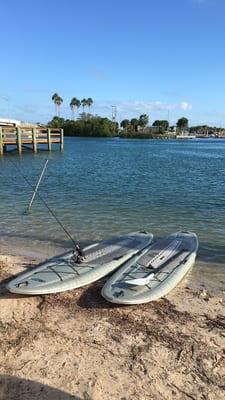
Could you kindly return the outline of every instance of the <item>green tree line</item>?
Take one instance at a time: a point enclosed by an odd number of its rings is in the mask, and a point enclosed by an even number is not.
[[[122,137],[153,137],[167,133],[169,126],[169,122],[166,120],[155,120],[152,125],[152,127],[149,127],[149,118],[147,114],[143,114],[138,118],[126,119],[122,120],[120,124],[105,117],[95,116],[91,114],[91,107],[93,104],[93,99],[90,97],[80,100],[75,97],[72,98],[69,104],[71,111],[71,119],[65,119],[61,117],[60,112],[63,100],[58,93],[53,93],[52,100],[55,106],[55,116],[48,124],[49,126],[57,128],[63,128],[65,135],[72,136],[116,136],[120,135]],[[178,119],[176,126],[180,129],[188,127],[188,119],[184,117]],[[78,112],[82,106],[82,113]],[[85,112],[85,108],[88,108],[88,112]]]
[[[98,137],[110,137],[118,135],[118,123],[114,122],[109,119],[91,115],[92,114],[81,113],[79,119],[75,120],[65,119],[61,117],[56,116],[47,124],[50,126],[56,128],[63,128],[65,136],[75,136]]]

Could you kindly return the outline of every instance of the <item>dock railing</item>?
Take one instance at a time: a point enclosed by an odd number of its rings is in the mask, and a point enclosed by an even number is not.
[[[22,154],[22,148],[27,147],[31,149],[35,154],[38,149],[38,145],[47,145],[48,151],[51,151],[53,144],[59,144],[60,151],[63,151],[64,147],[64,136],[63,129],[59,128],[53,128],[31,127],[0,127],[0,156],[2,156],[7,149],[8,146],[16,146],[18,154]]]

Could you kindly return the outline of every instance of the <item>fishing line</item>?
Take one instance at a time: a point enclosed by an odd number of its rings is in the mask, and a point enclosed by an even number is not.
[[[71,235],[53,211],[49,206],[42,196],[37,192],[36,195],[43,203],[45,205],[49,212],[56,221],[60,226],[69,238],[73,244],[78,254],[76,262],[81,262],[84,255],[82,249],[75,241]],[[16,163],[9,159],[9,160],[13,165],[20,173],[21,175],[28,185],[29,186],[34,190],[36,189],[32,185],[27,178],[23,173],[20,167],[18,167]]]
[[[33,192],[31,199],[27,208],[27,213],[28,215],[30,211],[34,200],[38,190],[40,184],[43,177],[45,171],[47,167],[47,165],[49,161],[50,160],[46,159],[44,166],[42,169],[41,173],[36,184],[35,189]]]

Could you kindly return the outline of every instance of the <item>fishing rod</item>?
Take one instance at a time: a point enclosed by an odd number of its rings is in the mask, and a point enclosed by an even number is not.
[[[49,160],[47,159],[45,163],[42,171],[35,187],[35,189],[32,195],[31,199],[27,208],[26,214],[27,213],[28,215],[31,209],[32,204],[34,200],[35,196],[37,193],[38,188],[40,184],[46,168]]]
[[[21,169],[11,160],[10,161],[13,165],[20,173],[23,178],[28,185],[29,186],[35,191],[36,189],[36,193],[35,193],[40,200],[41,200],[48,210],[49,212],[56,221],[60,226],[72,242],[75,249],[77,251],[76,260],[77,263],[81,263],[84,257],[85,257],[82,249],[75,241],[71,235],[50,207],[44,199],[37,191],[37,184],[35,188],[33,186],[27,178],[23,173]],[[74,252],[74,257],[75,255],[75,250]]]

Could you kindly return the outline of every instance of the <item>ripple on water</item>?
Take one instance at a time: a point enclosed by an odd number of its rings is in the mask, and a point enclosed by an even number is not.
[[[225,207],[225,162],[225,140],[205,141],[168,141],[66,138],[64,154],[54,150],[50,155],[44,152],[39,152],[35,155],[25,152],[21,158],[11,153],[0,159],[0,229],[1,233],[37,240],[41,240],[68,245],[67,238],[41,202],[36,198],[32,212],[29,216],[23,215],[32,192],[22,177],[18,168],[28,177],[34,185],[47,156],[49,160],[47,171],[40,188],[40,193],[74,237],[83,242],[98,240],[115,234],[142,229],[149,230],[159,237],[180,229],[191,230],[198,234],[200,242],[199,260],[208,264],[218,263],[221,267],[224,263]]]

